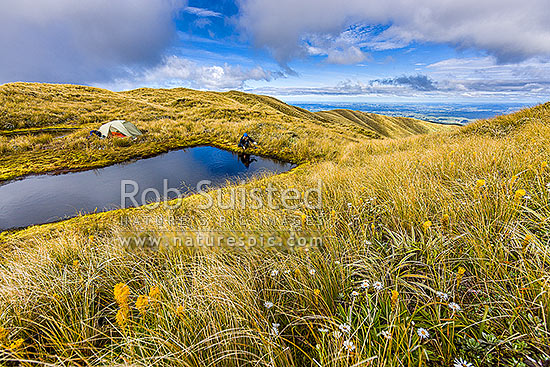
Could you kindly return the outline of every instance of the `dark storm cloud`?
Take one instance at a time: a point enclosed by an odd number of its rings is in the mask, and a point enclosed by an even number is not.
[[[0,5],[0,76],[0,83],[15,81],[27,81],[88,83],[108,80],[126,74],[129,68],[147,67],[160,62],[163,51],[171,42],[175,34],[173,19],[176,10],[184,6],[183,0],[120,0],[116,1],[102,0],[75,1],[69,0],[1,0]]]

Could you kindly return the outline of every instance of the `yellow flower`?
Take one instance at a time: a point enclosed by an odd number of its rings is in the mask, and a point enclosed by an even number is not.
[[[513,175],[510,180],[510,185],[513,185],[518,178],[518,175]]]
[[[11,343],[8,347],[8,349],[13,350],[19,349],[23,344],[24,343],[24,339],[23,338],[19,338]]]
[[[8,330],[3,327],[0,326],[0,341],[5,339],[8,335]]]
[[[432,222],[428,220],[423,223],[423,230],[426,231],[432,226]]]
[[[307,215],[305,214],[301,214],[301,218],[302,226],[305,226],[307,218]]]
[[[116,317],[116,321],[118,325],[120,328],[124,328],[127,322],[129,311],[129,310],[128,306],[121,306],[117,312]]]
[[[392,292],[391,301],[392,308],[395,308],[395,306],[397,302],[399,294],[399,292],[395,290],[390,291]]]
[[[79,266],[79,261],[77,260],[73,260],[73,267],[78,268]]]
[[[548,166],[548,165],[547,161],[543,161],[541,164],[541,170],[543,170],[547,168]]]
[[[486,182],[484,179],[478,179],[476,182],[476,187],[479,188],[483,186],[485,186]]]
[[[145,315],[145,313],[149,300],[149,298],[148,297],[144,295],[140,295],[137,300],[135,304],[135,306],[142,315]]]
[[[457,276],[456,281],[457,279],[457,288],[460,284],[462,279],[464,274],[465,274],[466,269],[462,267],[459,267],[458,269]]]
[[[450,218],[448,214],[443,214],[442,217],[442,225],[446,227],[449,226],[450,220]]]
[[[128,298],[129,294],[129,288],[126,284],[121,282],[121,283],[116,284],[114,288],[114,297],[116,301],[119,306],[127,305]]]
[[[149,297],[153,299],[157,299],[158,298],[160,294],[160,290],[158,286],[153,286],[152,288],[151,286],[149,293]]]
[[[526,195],[526,191],[523,189],[518,189],[515,193],[514,197],[514,201],[519,202],[522,197]]]
[[[183,305],[179,305],[176,310],[176,315],[180,316],[178,317],[183,317],[184,313],[184,309]]]

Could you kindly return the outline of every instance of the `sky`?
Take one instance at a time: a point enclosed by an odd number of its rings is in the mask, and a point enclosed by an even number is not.
[[[550,100],[550,7],[547,0],[346,0],[226,0],[214,1],[192,0],[0,0],[0,83],[20,81],[83,84],[117,91],[145,87],[163,88],[184,87],[214,91],[238,90],[275,96],[287,101],[414,102],[515,102],[540,103]]]

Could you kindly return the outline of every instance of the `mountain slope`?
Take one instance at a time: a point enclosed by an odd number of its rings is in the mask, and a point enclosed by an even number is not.
[[[335,124],[348,126],[353,129],[353,126],[371,130],[382,137],[389,138],[400,138],[413,135],[424,134],[441,131],[447,131],[455,127],[451,125],[445,125],[433,123],[412,118],[385,116],[366,112],[341,109],[317,112],[316,115]]]

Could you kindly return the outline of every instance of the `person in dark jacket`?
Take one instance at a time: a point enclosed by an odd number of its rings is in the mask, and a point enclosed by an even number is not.
[[[250,147],[251,143],[252,144],[256,145],[256,142],[246,133],[244,133],[240,140],[238,144],[238,147],[244,148],[242,149],[245,150]]]

